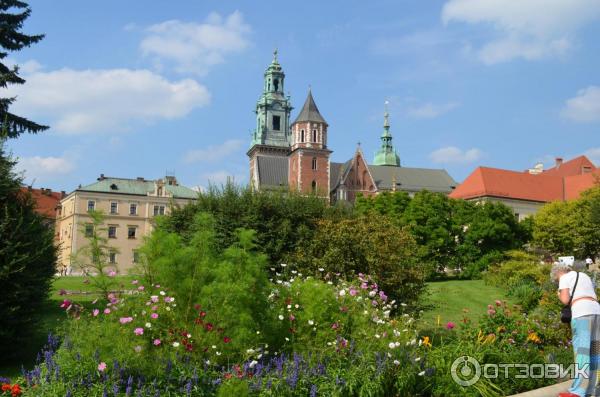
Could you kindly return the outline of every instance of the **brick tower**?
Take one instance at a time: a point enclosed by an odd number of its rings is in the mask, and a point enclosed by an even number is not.
[[[291,151],[289,155],[289,177],[288,182],[290,190],[300,192],[304,194],[315,194],[320,197],[329,199],[330,187],[330,167],[329,156],[331,151],[327,149],[327,131],[328,125],[318,110],[310,90],[303,107],[298,116],[291,126]]]

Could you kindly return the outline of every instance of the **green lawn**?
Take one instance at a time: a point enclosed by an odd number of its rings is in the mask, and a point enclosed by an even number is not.
[[[492,304],[497,300],[507,300],[508,303],[513,303],[506,295],[503,289],[491,286],[485,284],[483,280],[452,280],[450,281],[444,281],[428,283],[428,296],[425,303],[432,307],[424,313],[422,317],[422,328],[429,328],[438,326],[438,316],[440,326],[445,326],[450,320],[458,325],[465,315],[473,321],[477,321],[479,317],[487,312],[487,305]],[[465,308],[468,312],[463,311]]]
[[[65,310],[59,307],[61,303],[65,298],[85,305],[99,297],[95,294],[82,294],[79,292],[93,292],[93,286],[84,283],[84,277],[78,276],[69,276],[65,277],[55,278],[49,299],[44,308],[44,312],[40,326],[30,340],[27,346],[23,346],[18,357],[9,361],[0,360],[0,376],[12,378],[20,375],[22,365],[27,369],[31,369],[35,363],[35,359],[38,353],[46,342],[48,333],[55,332],[66,317]],[[130,282],[135,278],[132,276],[117,276],[116,279],[119,283],[118,289],[122,289],[130,288]],[[74,293],[62,296],[59,293],[61,289]]]

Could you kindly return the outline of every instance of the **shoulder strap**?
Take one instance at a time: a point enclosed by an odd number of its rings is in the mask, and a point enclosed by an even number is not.
[[[576,280],[574,285],[573,290],[570,297],[568,305],[570,306],[572,302],[575,290],[577,286],[579,276],[579,272],[577,272]]]

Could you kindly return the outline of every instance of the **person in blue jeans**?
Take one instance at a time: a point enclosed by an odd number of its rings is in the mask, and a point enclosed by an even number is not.
[[[600,386],[598,380],[598,371],[600,367],[600,308],[592,281],[588,275],[582,272],[573,271],[570,267],[564,264],[558,263],[552,267],[552,278],[559,281],[558,296],[563,304],[567,305],[572,297],[571,305],[572,315],[571,325],[572,335],[572,342],[575,358],[575,363],[579,368],[584,369],[584,374],[576,376],[568,392],[559,394],[559,397],[575,397],[600,396]]]

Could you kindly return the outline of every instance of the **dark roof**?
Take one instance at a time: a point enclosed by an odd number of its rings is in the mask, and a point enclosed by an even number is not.
[[[427,190],[433,192],[450,193],[457,184],[449,174],[444,169],[434,169],[414,168],[390,166],[384,166],[368,165],[369,169],[379,190],[392,190],[392,185],[394,181],[398,184],[396,190],[413,191]]]
[[[257,156],[258,176],[259,185],[262,187],[273,187],[288,186],[288,157],[266,156]]]
[[[301,122],[311,121],[312,122],[318,122],[327,124],[326,122],[320,113],[314,100],[311,91],[309,90],[307,98],[301,110],[294,123]]]

